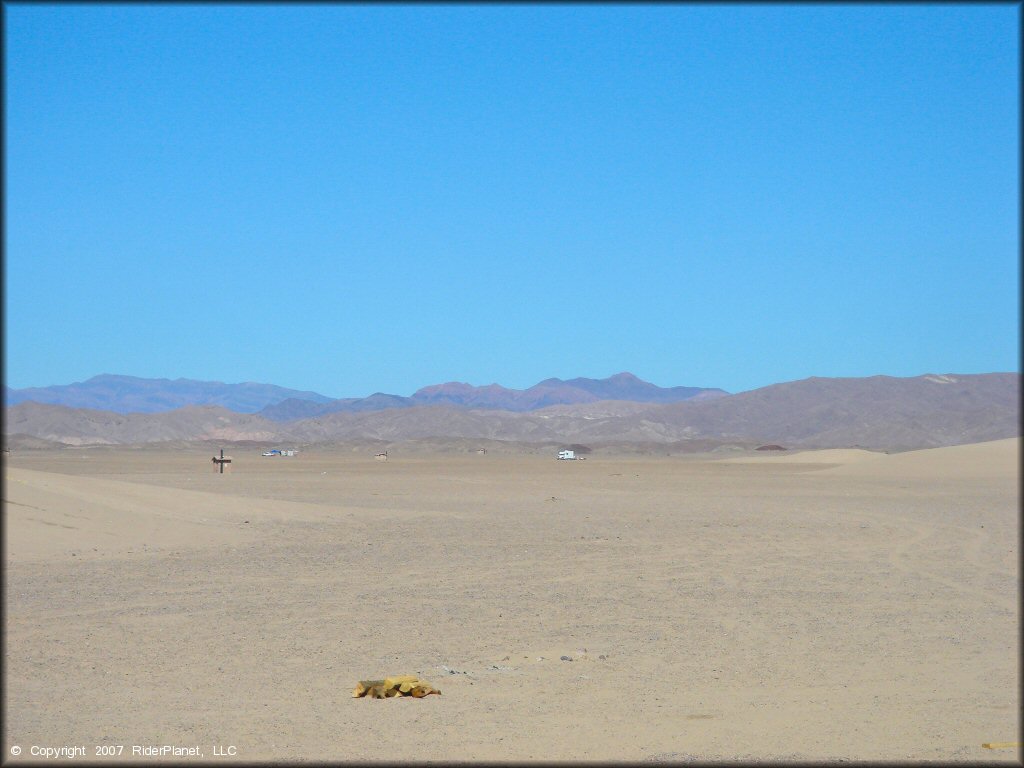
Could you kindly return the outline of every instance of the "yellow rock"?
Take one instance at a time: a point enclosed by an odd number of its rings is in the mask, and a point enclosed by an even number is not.
[[[412,675],[400,675],[386,678],[382,680],[370,680],[358,681],[351,697],[389,698],[400,696],[412,696],[418,699],[431,694],[440,695],[440,691],[429,684]]]

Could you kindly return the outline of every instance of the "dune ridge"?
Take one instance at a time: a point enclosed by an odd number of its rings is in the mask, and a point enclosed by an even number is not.
[[[867,458],[861,461],[845,462],[840,466],[822,470],[825,474],[867,478],[871,477],[960,478],[1018,478],[1020,470],[1021,437],[978,443],[919,450]]]

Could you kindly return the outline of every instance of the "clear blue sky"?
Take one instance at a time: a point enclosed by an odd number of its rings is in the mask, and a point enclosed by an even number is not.
[[[658,385],[718,386],[733,392],[806,377],[1019,370],[1019,7],[1015,5],[359,5],[6,5],[5,379],[12,388],[68,383],[100,373],[278,384],[342,398],[382,391],[405,395],[424,385],[454,380],[525,388],[548,376],[601,378],[626,369]]]

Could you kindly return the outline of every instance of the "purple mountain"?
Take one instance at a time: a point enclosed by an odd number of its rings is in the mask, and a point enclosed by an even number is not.
[[[547,379],[525,390],[510,389],[497,384],[478,386],[460,382],[451,382],[424,387],[408,398],[377,393],[367,398],[346,398],[325,403],[291,399],[267,407],[260,412],[264,417],[279,421],[307,418],[338,412],[372,411],[421,405],[448,405],[464,408],[520,412],[531,411],[553,405],[583,404],[603,400],[619,400],[647,403],[671,403],[684,401],[710,399],[729,394],[718,388],[684,387],[663,388],[644,381],[629,373],[620,373],[605,379],[578,378],[566,381],[555,378]]]

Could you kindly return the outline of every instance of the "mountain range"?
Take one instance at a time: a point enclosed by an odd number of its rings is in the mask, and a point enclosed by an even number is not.
[[[162,378],[152,379],[121,375],[101,374],[84,381],[70,384],[18,389],[4,388],[4,403],[9,406],[24,402],[48,403],[70,407],[112,411],[116,413],[157,413],[193,405],[216,405],[241,413],[256,412],[268,405],[292,398],[315,403],[331,402],[331,398],[309,391],[302,391],[266,384],[250,382],[229,384],[180,378],[174,380]]]
[[[625,372],[603,379],[578,378],[567,381],[555,378],[547,379],[525,390],[510,389],[497,384],[481,386],[452,382],[424,387],[409,397],[380,393],[361,398],[333,399],[314,392],[293,390],[273,385],[252,383],[230,384],[183,379],[148,379],[129,376],[104,374],[74,384],[21,389],[5,388],[5,405],[11,406],[26,401],[124,413],[159,413],[191,405],[217,405],[239,413],[256,413],[275,421],[288,421],[336,412],[358,412],[443,404],[475,408],[515,411],[527,411],[558,404],[577,404],[611,399],[656,403],[664,403],[726,395],[722,389],[694,387],[659,387]]]
[[[623,372],[604,379],[578,378],[567,380],[549,378],[525,390],[510,389],[497,384],[477,386],[459,382],[452,382],[424,387],[407,397],[377,393],[365,398],[338,399],[326,403],[293,397],[264,408],[258,413],[272,420],[286,421],[338,412],[358,412],[431,405],[450,405],[469,408],[517,412],[532,411],[554,405],[571,405],[609,400],[651,403],[667,403],[724,396],[728,393],[721,389],[683,386],[664,388],[644,381],[630,373]]]
[[[122,413],[26,401],[7,408],[4,429],[7,443],[43,440],[65,445],[145,443],[206,440],[304,445],[367,441],[385,445],[410,441],[495,441],[508,444],[659,445],[684,450],[691,446],[779,444],[788,447],[859,447],[881,450],[905,450],[987,441],[1020,435],[1020,373],[929,374],[913,377],[813,378],[776,384],[732,395],[698,388],[687,400],[665,402],[601,398],[605,395],[681,396],[624,374],[604,380],[548,380],[515,395],[485,387],[442,385],[417,392],[421,400],[376,394],[379,406],[396,397],[397,407],[358,407],[356,398],[337,410],[285,421],[268,418],[267,413],[239,413],[219,406],[193,405],[160,413]],[[579,401],[526,409],[526,403],[543,404],[545,389],[562,390],[564,384],[577,393]],[[506,396],[517,400],[520,410],[495,408]]]

